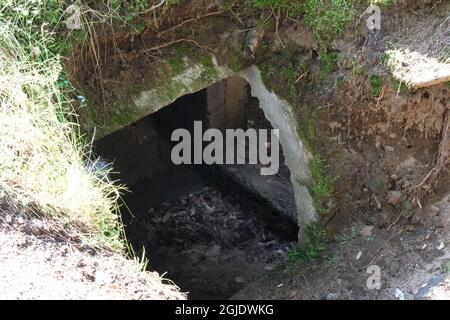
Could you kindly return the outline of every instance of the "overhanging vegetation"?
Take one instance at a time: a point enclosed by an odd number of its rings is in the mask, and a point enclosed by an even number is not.
[[[60,58],[55,52],[57,48],[52,30],[45,20],[56,1],[19,0],[6,2],[0,8],[0,150],[0,188],[7,194],[1,200],[26,212],[57,219],[76,228],[89,243],[108,246],[117,250],[123,247],[121,236],[122,227],[117,208],[121,188],[108,179],[109,167],[101,166],[93,159],[89,144],[85,142],[79,132],[68,95],[70,88],[67,81],[63,79]]]

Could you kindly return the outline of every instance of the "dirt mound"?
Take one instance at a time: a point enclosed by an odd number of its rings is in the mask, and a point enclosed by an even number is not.
[[[159,275],[155,272],[142,272],[141,267],[137,262],[126,258],[121,254],[97,248],[93,248],[70,239],[70,235],[62,229],[55,233],[55,223],[34,218],[30,219],[21,214],[0,209],[0,298],[5,299],[184,299],[185,297],[175,286],[163,284]]]
[[[314,263],[298,265],[289,270],[280,268],[246,288],[233,297],[237,299],[384,299],[450,299],[449,274],[450,269],[449,231],[450,204],[448,196],[443,201],[414,212],[413,223],[400,220],[389,228],[372,227],[358,221],[335,235],[325,256]],[[372,274],[370,266],[380,269],[380,287],[370,287],[368,283]]]

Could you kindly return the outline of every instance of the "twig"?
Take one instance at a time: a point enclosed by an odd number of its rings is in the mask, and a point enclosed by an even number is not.
[[[286,17],[287,19],[292,21],[293,22],[298,23],[302,23],[300,20],[293,18],[288,15],[286,15]],[[304,30],[302,33],[305,32]]]
[[[97,83],[100,88],[100,93],[104,108],[106,105],[105,90],[101,79],[103,79],[102,72],[101,63],[101,59],[99,55],[100,49],[99,50],[98,38],[94,27],[93,27],[88,23],[86,23],[87,27],[87,32],[89,40],[91,54],[94,60],[94,71],[100,80],[97,81]]]
[[[232,8],[230,8],[230,11],[235,18],[236,18],[241,25],[245,25],[244,24],[242,20],[239,16],[240,15],[236,14]]]
[[[154,5],[148,9],[141,12],[136,13],[136,15],[145,14],[152,11],[156,9],[164,4],[166,0],[162,0],[159,4],[155,5]]]
[[[276,22],[276,30],[275,30],[277,37],[278,38],[283,49],[285,49],[285,46],[280,36],[278,31],[279,29],[279,15],[280,13],[278,9],[278,15],[275,14],[274,9],[275,8],[271,7],[272,13],[275,18]]]
[[[323,225],[324,228],[332,221],[340,210],[340,208],[337,208],[330,216],[325,222]]]
[[[302,277],[303,277],[305,282],[308,287],[309,287],[309,283],[305,275],[302,275]]]
[[[397,223],[402,215],[403,212],[401,211],[399,215],[398,214],[397,218],[385,229],[388,230]]]
[[[272,11],[268,16],[263,22],[261,25],[254,27],[246,29],[240,30],[238,31],[242,33],[242,32],[246,32],[251,31],[253,30],[262,28],[265,24],[267,24],[269,20],[273,15]]]
[[[161,44],[144,50],[140,52],[142,53],[146,53],[162,49],[170,46],[177,43],[184,42],[191,43],[195,45],[200,48],[205,49],[212,52],[217,53],[218,53],[218,50],[205,46],[199,44],[199,43],[194,40],[190,39],[186,39],[182,38],[184,39],[180,39]]]
[[[448,151],[450,143],[450,109],[447,109],[446,113],[444,117],[444,123],[442,129],[441,136],[441,140],[439,144],[439,149],[435,166],[430,171],[421,182],[413,188],[412,187],[412,192],[414,192],[420,188],[429,180],[431,180],[430,185],[433,185],[434,180],[438,177],[442,169],[446,166],[449,161],[450,157],[450,152]]]
[[[367,264],[358,270],[358,272],[360,272],[364,270],[371,265],[378,262],[383,256],[383,254],[379,254],[381,255],[377,256],[373,259]],[[377,252],[377,255],[382,249],[381,247]]]
[[[160,36],[166,33],[174,30],[186,24],[200,19],[221,14],[225,12],[223,11],[219,11],[215,12],[209,13],[199,17],[193,18],[188,19],[174,26],[160,32],[158,32],[158,36]]]
[[[306,74],[308,74],[309,71],[305,71],[307,72],[302,73],[297,79],[295,82],[296,85]]]
[[[380,107],[379,106],[380,101],[384,98],[384,95],[386,86],[383,86],[383,87],[380,94],[376,99],[377,101],[376,108]]]
[[[418,13],[411,8],[408,9],[416,15],[420,15]]]
[[[419,188],[426,182],[433,172],[437,170],[437,169],[435,166],[425,177],[422,181],[422,182],[415,186],[415,188]]]
[[[443,27],[444,24],[446,24],[446,22],[450,20],[450,14],[443,22],[440,26],[441,27]]]

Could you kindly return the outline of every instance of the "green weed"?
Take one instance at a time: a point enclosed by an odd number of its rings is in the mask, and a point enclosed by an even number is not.
[[[73,95],[73,90],[67,78],[62,75],[62,66],[57,52],[60,47],[55,39],[53,30],[59,14],[59,1],[27,0],[15,0],[0,3],[0,137],[0,188],[7,192],[10,205],[25,210],[33,210],[33,213],[56,219],[75,228],[85,240],[93,244],[106,245],[115,249],[125,248],[122,236],[122,225],[118,208],[122,187],[109,179],[110,166],[103,166],[92,156],[91,145],[83,139],[73,116],[73,104],[68,95]]]
[[[289,252],[286,262],[286,269],[290,269],[300,263],[306,263],[310,262],[319,257],[324,253],[327,248],[328,238],[326,231],[317,225],[312,224],[308,228],[308,239],[305,244],[303,248],[296,248]]]
[[[333,190],[334,179],[327,174],[324,161],[319,155],[315,155],[313,159],[309,161],[309,167],[313,180],[313,184],[310,189],[311,195],[313,199],[316,210],[321,214],[327,213],[327,210],[323,204],[326,200],[330,198]]]
[[[371,86],[371,92],[373,96],[377,97],[381,94],[383,85],[383,82],[381,76],[377,75],[371,75],[369,78],[369,79]]]
[[[358,230],[357,230],[356,226],[352,225],[349,230],[348,230],[341,235],[338,239],[341,245],[347,247],[351,246],[351,245],[358,234]]]

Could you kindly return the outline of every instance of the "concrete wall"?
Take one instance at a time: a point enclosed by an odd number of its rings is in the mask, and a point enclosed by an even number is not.
[[[280,133],[280,142],[283,148],[286,164],[291,172],[291,181],[293,186],[298,215],[299,235],[299,241],[302,245],[307,238],[306,227],[310,224],[317,221],[318,217],[308,187],[312,183],[312,179],[308,164],[312,156],[300,139],[297,127],[298,126],[294,111],[291,105],[266,88],[261,77],[260,71],[255,65],[244,72],[243,76],[250,85],[252,96],[257,97],[267,120],[268,119],[273,127],[279,129]]]
[[[104,137],[96,142],[96,151],[109,161],[114,161],[114,167],[120,174],[121,181],[129,186],[133,185],[139,180],[147,178],[154,178],[163,175],[172,165],[170,156],[172,145],[170,140],[172,131],[178,128],[185,128],[191,131],[193,130],[192,125],[195,120],[199,120],[206,121],[207,112],[206,99],[206,90],[202,90],[193,94],[181,97],[171,104],[109,135]]]
[[[209,122],[209,127],[224,128],[246,128],[246,102],[248,98],[248,88],[251,87],[251,95],[257,98],[267,120],[271,123],[272,127],[280,130],[280,142],[284,152],[285,161],[290,171],[297,212],[297,221],[300,229],[299,234],[300,244],[306,239],[306,226],[317,221],[317,215],[308,188],[312,181],[308,165],[311,155],[301,140],[297,132],[297,121],[291,105],[266,88],[263,82],[258,68],[253,66],[238,76],[225,76],[226,72],[222,72],[224,80],[219,80],[207,86],[205,101],[205,116]],[[167,144],[156,142],[168,138],[161,136],[161,131],[156,128],[159,123],[145,120],[141,120],[131,126],[126,128],[121,132],[105,138],[106,144],[113,144],[110,160],[114,157],[114,152],[126,152],[127,156],[117,163],[115,167],[130,179],[123,182],[131,184],[139,177],[151,177],[161,173],[167,168],[166,163],[170,148]],[[160,100],[143,99],[146,94],[142,94],[137,104],[143,109],[156,111],[160,109],[165,109]],[[186,117],[192,112],[183,105],[179,108]],[[136,159],[143,152],[145,158],[139,158],[140,165],[135,165]],[[199,104],[200,100],[194,103]]]
[[[242,77],[232,76],[224,80],[218,82],[207,88],[207,94],[208,114],[209,126],[213,128],[223,129],[230,128],[245,128],[246,124],[246,106],[249,94],[247,82]]]

